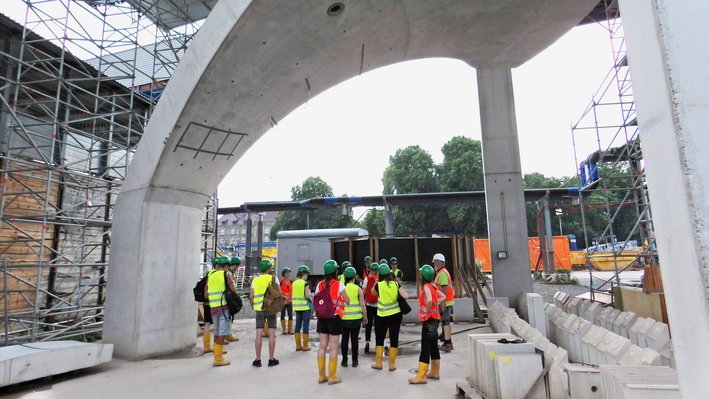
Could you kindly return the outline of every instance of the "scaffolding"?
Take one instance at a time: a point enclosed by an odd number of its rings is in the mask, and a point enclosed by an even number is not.
[[[199,28],[199,20],[189,16],[172,19],[169,25],[160,19],[165,4],[177,4],[187,1],[45,0],[23,0],[25,15],[22,25],[0,14],[0,175],[0,262],[2,277],[0,345],[73,337],[89,340],[101,331],[108,261],[110,254],[112,211],[130,161],[157,100],[190,41]],[[204,249],[213,246],[216,218],[216,204],[214,196],[205,209],[202,237]],[[214,252],[205,250],[203,262]]]
[[[646,184],[640,138],[622,23],[616,0],[605,0],[605,19],[598,22],[608,31],[613,59],[613,64],[589,104],[571,129],[578,180],[582,189],[578,198],[582,222],[586,252],[586,267],[589,273],[591,299],[599,291],[612,291],[612,286],[621,284],[620,273],[631,268],[658,264],[653,231],[652,218]],[[594,277],[594,269],[601,263],[613,270],[613,277],[605,279]],[[589,224],[592,219],[601,216],[605,224],[602,232],[592,237]],[[622,228],[632,224],[632,229]]]

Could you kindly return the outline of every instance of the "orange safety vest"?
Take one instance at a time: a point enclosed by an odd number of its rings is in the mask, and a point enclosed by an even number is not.
[[[337,279],[333,279],[330,283],[329,289],[332,300],[335,305],[335,314],[342,318],[344,315],[344,310],[345,304],[339,293],[340,283]],[[325,279],[319,282],[317,289],[318,292],[325,288]]]
[[[455,295],[454,291],[452,287],[452,279],[449,273],[445,267],[442,267],[437,273],[435,277],[434,281],[437,281],[440,274],[445,273],[448,278],[448,284],[446,292],[443,290],[443,286],[437,283],[436,284],[439,290],[441,290],[445,295],[445,302],[449,303],[453,301]]]
[[[285,304],[291,303],[292,299],[292,281],[289,279],[282,279],[281,278],[280,283],[281,290],[285,298]]]
[[[374,285],[378,282],[378,275],[371,276],[367,276],[367,284],[364,291],[365,297],[365,302],[368,304],[376,304],[378,301],[378,296],[373,290]]]
[[[432,317],[437,320],[440,320],[440,316],[438,300],[438,295],[436,287],[429,283],[424,285],[424,290],[422,290],[419,296],[419,313],[418,317],[420,321],[425,321]],[[429,312],[424,312],[423,309],[425,305],[425,288],[428,287],[431,293],[432,299],[432,304],[428,311]]]

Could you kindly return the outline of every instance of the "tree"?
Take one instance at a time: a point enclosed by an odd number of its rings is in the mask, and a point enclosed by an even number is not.
[[[280,213],[271,229],[269,237],[272,241],[276,239],[278,231],[285,230],[337,228],[350,227],[354,222],[351,217],[342,215],[339,209],[324,208],[322,209],[300,211],[285,211]],[[319,177],[309,177],[299,186],[295,186],[291,188],[291,201],[301,201],[314,198],[333,197],[332,187]]]
[[[371,208],[364,217],[364,219],[361,223],[362,228],[367,230],[371,236],[377,236],[384,235],[385,231],[384,229],[385,223],[385,211],[381,209]]]
[[[484,191],[484,178],[481,142],[462,136],[456,136],[442,146],[444,160],[438,168],[438,181],[440,191],[445,192],[468,191]],[[447,215],[450,223],[456,229],[461,229],[467,234],[482,237],[487,237],[486,209],[484,204],[477,204],[469,205],[462,204],[447,206]]]

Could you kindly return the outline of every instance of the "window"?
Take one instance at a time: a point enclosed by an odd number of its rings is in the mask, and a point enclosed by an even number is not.
[[[219,230],[219,234],[222,235],[224,234],[225,230],[226,229],[222,228]]]
[[[231,234],[234,235],[236,233],[236,229],[232,228],[231,230]]]

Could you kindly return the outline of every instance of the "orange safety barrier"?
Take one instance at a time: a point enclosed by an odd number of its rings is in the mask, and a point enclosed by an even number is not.
[[[571,253],[568,238],[567,236],[553,236],[554,260],[555,269],[571,269]],[[491,272],[491,258],[488,239],[474,239],[474,245],[475,257],[476,261],[482,262],[482,271],[487,273]],[[530,270],[534,270],[539,259],[539,271],[543,271],[543,264],[539,258],[540,254],[539,237],[530,237],[528,240],[530,260]]]

